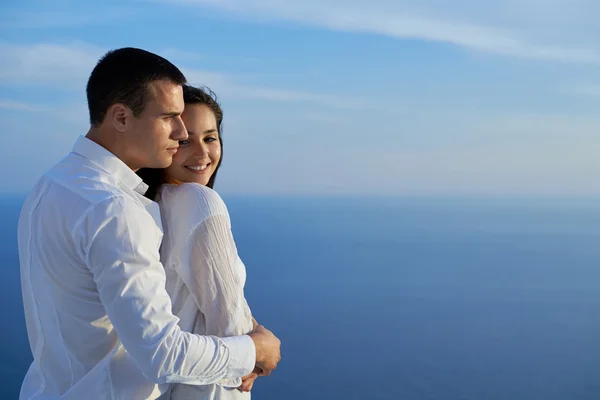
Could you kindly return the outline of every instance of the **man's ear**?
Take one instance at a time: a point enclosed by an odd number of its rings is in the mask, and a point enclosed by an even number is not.
[[[112,125],[117,131],[121,132],[125,132],[129,127],[133,114],[130,108],[120,103],[118,103],[113,105],[109,108],[107,113],[107,117]]]

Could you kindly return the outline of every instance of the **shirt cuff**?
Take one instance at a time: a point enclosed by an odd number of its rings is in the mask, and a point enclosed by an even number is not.
[[[240,336],[237,336],[221,338],[225,345],[230,350],[230,361],[228,370],[226,376],[218,383],[224,386],[232,386],[238,384],[234,387],[240,386],[237,382],[241,382],[241,380],[235,379],[248,375],[254,370],[256,362],[256,351],[254,342],[249,335],[244,335]]]

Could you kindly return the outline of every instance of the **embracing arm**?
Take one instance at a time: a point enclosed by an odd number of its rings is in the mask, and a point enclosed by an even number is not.
[[[199,385],[215,383],[223,379],[235,379],[251,372],[254,367],[255,346],[249,336],[237,336],[225,339],[213,337],[196,335],[180,331],[178,321],[171,311],[171,303],[165,289],[165,273],[159,259],[158,249],[160,241],[151,225],[153,221],[146,211],[130,197],[109,199],[97,205],[82,218],[81,223],[87,234],[81,245],[88,267],[94,278],[101,301],[123,345],[147,379],[157,383],[181,383]]]

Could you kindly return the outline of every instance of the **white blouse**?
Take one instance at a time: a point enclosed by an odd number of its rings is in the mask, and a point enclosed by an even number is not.
[[[180,318],[179,325],[183,331],[220,337],[226,337],[246,334],[252,331],[253,325],[251,312],[244,296],[246,273],[245,267],[238,255],[231,229],[230,217],[226,205],[218,194],[210,188],[194,183],[185,183],[178,185],[163,185],[159,196],[164,234],[161,250],[161,255],[166,273],[166,289],[172,300],[172,312]],[[218,384],[199,386],[172,384],[170,399],[177,400],[188,399],[192,400],[250,399],[250,393],[243,393],[236,389],[241,383],[241,378],[221,380]]]

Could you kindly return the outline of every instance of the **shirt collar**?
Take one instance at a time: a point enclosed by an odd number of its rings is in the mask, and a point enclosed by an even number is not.
[[[127,187],[143,195],[147,191],[148,187],[137,174],[120,159],[108,150],[84,136],[80,136],[77,140],[73,148],[73,152],[77,153],[100,167],[110,173],[116,179]]]

